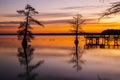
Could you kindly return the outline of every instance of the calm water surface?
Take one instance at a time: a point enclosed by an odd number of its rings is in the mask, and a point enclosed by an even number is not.
[[[18,54],[22,52],[21,47],[21,41],[17,40],[17,37],[15,36],[0,36],[0,80],[120,80],[120,49],[102,49],[98,48],[94,49],[95,48],[89,49],[84,49],[84,43],[85,39],[83,37],[79,37],[79,40],[80,42],[78,46],[80,54],[79,58],[76,60],[74,53],[75,53],[74,36],[36,36],[34,40],[32,40],[30,48],[28,51],[32,53],[31,54],[28,59],[29,60],[28,63],[30,65],[26,65],[23,61],[24,61],[24,57],[22,60]],[[29,67],[29,69],[26,68]]]

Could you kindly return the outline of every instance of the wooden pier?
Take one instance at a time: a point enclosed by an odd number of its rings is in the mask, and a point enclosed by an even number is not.
[[[110,35],[106,34],[99,34],[101,33],[95,34],[94,33],[92,34],[93,33],[84,35],[85,39],[86,39],[85,44],[85,48],[98,48],[96,47],[103,48],[119,48],[120,46],[120,35],[116,35],[108,34]]]

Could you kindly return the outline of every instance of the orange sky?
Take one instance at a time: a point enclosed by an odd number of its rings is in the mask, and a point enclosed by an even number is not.
[[[72,27],[70,24],[46,24],[45,27],[43,27],[36,25],[32,25],[33,29],[31,31],[34,33],[70,33],[73,28]],[[110,29],[120,29],[120,23],[101,23],[103,24],[99,23],[95,23],[97,24],[83,24],[82,26],[82,30],[85,32],[102,32],[103,30]],[[0,33],[5,33],[3,32],[10,33],[16,33],[18,29],[17,27],[20,25],[7,25],[8,26],[9,26],[7,29],[3,27],[4,28],[0,29]],[[13,28],[10,27],[12,26]]]
[[[37,33],[69,33],[72,28],[70,24],[67,23],[74,18],[72,17],[74,16],[78,13],[80,13],[83,17],[81,18],[85,20],[85,24],[83,25],[82,26],[82,30],[85,32],[101,32],[106,29],[120,29],[119,27],[120,25],[120,16],[119,14],[115,15],[112,15],[104,18],[99,21],[101,22],[98,22],[98,19],[101,15],[107,8],[111,6],[111,3],[119,1],[120,0],[112,0],[101,2],[99,1],[101,0],[85,0],[81,2],[81,0],[66,0],[64,1],[60,0],[61,1],[51,0],[51,2],[53,3],[49,4],[49,0],[42,0],[38,1],[34,0],[24,1],[20,0],[19,2],[16,0],[9,1],[7,0],[0,0],[0,9],[2,10],[0,13],[0,33],[16,33],[18,29],[19,25],[18,22],[23,21],[24,19],[24,17],[17,14],[16,10],[20,10],[24,9],[25,5],[28,4],[32,5],[40,14],[36,16],[35,15],[35,20],[36,19],[44,23],[45,27],[43,28],[36,25],[32,25],[33,28],[32,32]],[[12,3],[17,3],[13,5],[12,4]]]

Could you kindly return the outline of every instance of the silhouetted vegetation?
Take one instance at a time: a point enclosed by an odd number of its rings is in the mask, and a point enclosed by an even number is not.
[[[120,2],[114,2],[116,3],[112,3],[111,7],[107,9],[106,10],[100,18],[102,18],[109,15],[116,14],[120,12]]]
[[[20,23],[19,29],[18,32],[18,37],[19,39],[23,39],[22,42],[23,47],[27,47],[27,41],[31,41],[29,40],[35,38],[32,36],[32,32],[31,31],[32,27],[29,25],[32,23],[36,23],[41,26],[45,26],[43,24],[33,18],[32,16],[37,14],[39,13],[35,10],[36,9],[31,6],[32,5],[27,4],[27,7],[26,5],[25,10],[18,10],[17,12],[20,14],[25,16],[25,21]]]
[[[111,35],[116,35],[120,34],[120,30],[114,29],[106,29],[108,30],[104,30],[101,34],[108,35],[106,34]]]
[[[32,71],[39,66],[44,63],[44,60],[42,60],[38,62],[35,64],[31,64],[31,60],[33,59],[32,55],[33,57],[34,48],[29,44],[27,43],[29,42],[35,37],[33,36],[31,31],[29,30],[33,28],[30,27],[30,23],[34,22],[42,26],[44,25],[42,24],[38,21],[32,18],[31,16],[35,14],[38,14],[37,10],[36,12],[34,8],[29,5],[28,4],[25,8],[25,10],[21,10],[17,11],[18,13],[24,15],[26,17],[24,22],[21,22],[19,27],[18,34],[18,39],[22,40],[21,45],[23,46],[19,48],[18,47],[18,52],[19,52],[17,56],[18,56],[19,61],[21,65],[25,67],[25,72],[18,75],[18,77],[23,78],[25,78],[25,80],[35,80],[36,76],[38,76],[38,75],[37,73],[33,73]]]
[[[69,23],[72,24],[73,29],[72,32],[75,33],[76,37],[75,41],[74,42],[77,46],[79,42],[78,39],[78,33],[82,33],[83,32],[81,26],[81,25],[86,21],[82,19],[81,20],[82,16],[83,15],[77,14],[77,16],[72,17],[75,19],[71,22]]]
[[[82,60],[81,59],[83,52],[84,51],[79,50],[78,46],[79,42],[78,37],[79,32],[81,34],[83,32],[81,26],[81,25],[86,21],[82,19],[81,20],[82,16],[83,15],[77,14],[77,16],[73,17],[75,19],[71,22],[69,23],[72,24],[73,30],[71,30],[75,35],[76,36],[74,41],[75,47],[75,52],[72,53],[72,57],[73,56],[71,61],[70,62],[70,63],[74,63],[76,64],[72,67],[77,68],[77,71],[82,69],[81,64],[85,62]]]

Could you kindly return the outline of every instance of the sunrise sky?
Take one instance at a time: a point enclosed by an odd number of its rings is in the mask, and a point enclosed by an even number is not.
[[[21,10],[25,8],[26,4],[29,4],[35,8],[39,13],[38,15],[34,16],[34,18],[42,22],[45,26],[44,28],[40,27],[37,25],[31,25],[34,27],[33,32],[36,33],[64,33],[69,32],[70,34],[70,31],[72,28],[70,24],[67,22],[71,21],[72,17],[76,15],[78,13],[82,14],[82,19],[84,19],[86,20],[84,25],[82,25],[82,28],[84,32],[100,32],[106,29],[120,29],[120,16],[119,14],[113,15],[106,17],[103,19],[98,23],[98,19],[105,10],[111,6],[111,3],[120,1],[120,0],[104,0],[104,3],[103,0],[0,0],[0,33],[16,33],[17,29],[18,31],[19,22],[24,20],[24,17],[17,14],[16,10]]]

